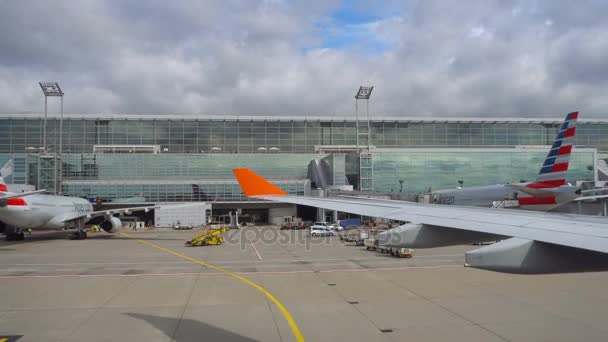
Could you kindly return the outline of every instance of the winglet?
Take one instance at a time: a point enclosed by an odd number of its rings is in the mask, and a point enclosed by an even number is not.
[[[245,168],[232,169],[234,173],[244,193],[249,197],[255,196],[276,195],[287,195],[287,193],[275,185],[271,183],[265,179],[249,169]]]

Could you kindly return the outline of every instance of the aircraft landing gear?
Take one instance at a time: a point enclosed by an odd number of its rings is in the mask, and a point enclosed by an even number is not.
[[[79,230],[70,235],[70,239],[73,240],[83,240],[87,238],[87,234],[86,232],[82,230]]]
[[[78,230],[71,235],[70,234],[70,239],[73,240],[83,240],[87,238],[87,233],[83,230],[84,222],[81,220],[80,219],[77,223],[78,227]]]
[[[25,239],[25,235],[22,229],[17,227],[6,227],[5,230],[6,237],[6,241],[22,241]]]
[[[14,233],[7,233],[6,236],[6,241],[23,241],[25,238],[25,234],[22,232],[18,233],[12,232]]]

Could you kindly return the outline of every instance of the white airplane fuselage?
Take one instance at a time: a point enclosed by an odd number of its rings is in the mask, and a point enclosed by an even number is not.
[[[537,198],[518,190],[511,188],[508,185],[499,184],[493,185],[464,188],[439,190],[431,194],[431,202],[437,204],[445,204],[471,206],[492,207],[495,201],[513,200],[517,200],[521,209],[545,211],[553,209],[571,201],[580,195],[575,192],[580,188],[569,186],[564,186],[547,189],[553,192],[552,196]]]
[[[8,200],[4,203],[0,202],[0,220],[6,224],[25,229],[30,228],[33,230],[56,229],[61,229],[73,226],[71,222],[67,223],[62,221],[66,217],[79,214],[86,214],[93,211],[92,205],[86,200],[81,198],[40,194],[35,194],[24,197],[21,197],[14,200]]]

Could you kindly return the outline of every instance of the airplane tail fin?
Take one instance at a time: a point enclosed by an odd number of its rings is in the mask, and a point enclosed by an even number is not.
[[[232,170],[246,196],[250,197],[261,196],[280,196],[287,195],[287,193],[278,187],[257,174],[251,170],[246,168],[238,168]]]
[[[568,169],[570,156],[573,145],[578,115],[578,112],[570,112],[566,117],[559,129],[555,140],[541,168],[538,176],[535,182],[527,185],[530,188],[549,188],[558,187],[566,184],[566,176]]]

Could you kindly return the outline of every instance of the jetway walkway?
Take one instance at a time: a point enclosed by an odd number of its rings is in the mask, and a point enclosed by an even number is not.
[[[606,160],[602,159],[598,159],[597,161],[597,165],[596,165],[598,172],[598,176],[599,180],[608,180],[608,163]]]
[[[317,186],[315,187],[325,189],[330,185],[329,178],[329,172],[321,159],[314,159],[309,162],[308,169],[308,178],[312,180],[313,183]]]

